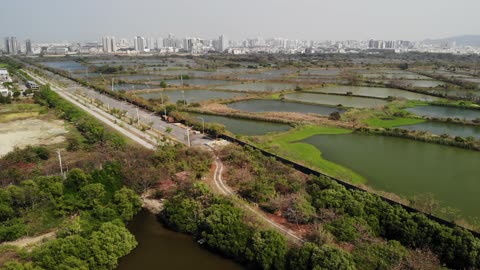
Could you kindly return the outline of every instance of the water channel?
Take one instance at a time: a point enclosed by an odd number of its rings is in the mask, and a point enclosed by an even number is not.
[[[295,102],[272,100],[267,100],[254,99],[250,100],[246,100],[232,103],[227,105],[230,108],[242,111],[253,112],[286,112],[309,113],[313,113],[327,116],[334,112],[342,113],[346,111],[339,108],[328,106],[317,105]]]
[[[460,108],[459,107],[439,106],[418,106],[414,107],[405,109],[412,113],[416,114],[420,116],[432,117],[441,118],[457,118],[461,119],[470,120],[480,119],[480,110]]]
[[[226,269],[239,270],[244,268],[232,261],[212,253],[198,245],[191,236],[171,231],[167,229],[157,220],[156,216],[145,210],[141,210],[128,225],[129,230],[134,234],[136,239],[139,244],[130,254],[120,259],[117,270],[129,270],[136,269],[149,270],[164,269],[187,270],[193,269],[204,270],[222,270]]]
[[[300,92],[285,95],[285,99],[289,100],[296,101],[321,104],[334,106],[341,105],[345,107],[362,108],[371,108],[383,106],[387,104],[388,102],[384,100],[371,98],[354,97],[350,96],[332,95],[321,94]]]
[[[237,135],[256,136],[264,135],[268,133],[272,133],[283,132],[288,130],[292,127],[287,124],[275,123],[263,121],[250,120],[246,119],[240,119],[228,117],[214,115],[193,113],[188,113],[195,117],[199,117],[204,118],[205,122],[209,122],[218,123],[224,125],[227,130]]]
[[[412,100],[435,101],[440,99],[438,97],[406,91],[398,89],[389,88],[373,87],[367,87],[345,86],[331,86],[313,90],[313,91],[325,93],[346,94],[350,92],[354,95],[368,96],[375,97],[383,98],[392,97],[398,97],[407,99]]]

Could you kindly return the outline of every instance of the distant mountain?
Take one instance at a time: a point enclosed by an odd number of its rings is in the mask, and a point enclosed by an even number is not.
[[[424,41],[424,43],[429,44],[439,44],[444,42],[448,42],[451,43],[455,42],[456,46],[467,46],[480,47],[480,35],[460,35],[462,36],[458,36],[441,39],[428,39]]]

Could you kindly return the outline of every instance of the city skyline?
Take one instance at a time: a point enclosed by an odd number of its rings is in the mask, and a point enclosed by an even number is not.
[[[208,0],[200,2],[188,0],[165,2],[161,1],[139,0],[132,3],[124,0],[110,1],[83,0],[80,5],[61,5],[55,0],[38,1],[26,0],[21,2],[11,1],[4,4],[3,9],[12,11],[3,15],[0,20],[5,25],[9,25],[8,30],[2,30],[0,36],[15,36],[19,39],[30,38],[39,42],[79,41],[98,40],[103,36],[110,35],[118,37],[149,36],[165,36],[172,32],[179,36],[193,36],[212,39],[224,34],[233,39],[242,39],[256,37],[279,37],[302,40],[367,40],[371,38],[390,40],[406,40],[419,41],[429,38],[439,38],[467,34],[480,34],[478,25],[475,21],[476,10],[480,9],[480,2],[472,0],[463,0],[461,4],[451,6],[447,0],[434,1],[426,0],[421,2],[408,0],[393,4],[378,0],[356,1],[345,0],[340,3],[336,2],[305,0],[293,1],[279,0],[266,0],[259,2],[248,0],[241,2]],[[135,14],[142,14],[142,20],[135,20]],[[53,5],[56,9],[55,13],[48,11]]]

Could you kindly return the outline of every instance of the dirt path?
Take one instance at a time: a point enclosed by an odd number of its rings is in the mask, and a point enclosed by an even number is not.
[[[33,237],[27,237],[16,240],[15,241],[7,242],[2,243],[2,245],[10,245],[22,248],[29,246],[31,246],[43,241],[43,240],[52,239],[56,237],[56,232],[54,231],[37,236]]]
[[[293,241],[299,243],[306,242],[302,238],[293,233],[292,231],[277,223],[268,218],[259,210],[251,206],[246,203],[242,203],[241,206],[253,213],[257,216],[262,220],[268,223],[272,227]],[[216,166],[214,174],[214,182],[218,190],[223,194],[230,197],[237,198],[237,196],[227,185],[223,180],[222,175],[224,167],[220,159],[216,156],[215,163]]]

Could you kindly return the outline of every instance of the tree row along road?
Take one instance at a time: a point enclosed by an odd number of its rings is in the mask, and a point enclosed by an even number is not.
[[[104,111],[93,106],[86,106],[74,99],[83,98],[75,94],[71,89],[80,90],[82,94],[93,99],[97,99],[108,105],[109,107],[127,111],[132,116],[136,116],[138,111],[138,116],[144,119],[149,119],[153,123],[153,128],[165,130],[170,127],[173,131],[168,134],[164,133],[164,135],[182,143],[187,144],[185,137],[186,131],[184,128],[168,123],[164,122],[160,117],[140,109],[134,105],[117,100],[89,89],[82,86],[76,86],[64,89],[29,71],[25,70],[29,75],[42,84],[50,84],[53,90],[58,93],[61,97],[72,103],[93,116],[144,147],[150,149],[156,149],[156,144],[144,136],[143,132],[127,124],[122,126],[115,123],[118,119]],[[223,164],[217,156],[215,162],[214,182],[218,190],[224,195],[234,198],[241,206],[254,214],[268,225],[282,234],[292,241],[298,243],[304,242],[304,240],[285,227],[273,221],[267,217],[259,210],[252,207],[246,202],[239,198],[227,185],[223,180],[222,175],[224,168]],[[193,135],[191,138],[191,145],[203,145],[213,140],[206,137]]]
[[[120,126],[114,123],[115,119],[112,115],[112,118],[103,115],[97,111],[86,106],[78,102],[72,97],[68,95],[57,86],[51,84],[51,88],[56,92],[63,98],[68,101],[85,111],[104,123],[113,128],[125,136],[129,138],[138,143],[146,148],[150,149],[154,149],[157,147],[151,143],[146,141],[145,139],[140,137],[131,131],[124,127],[120,127]],[[27,73],[32,77],[37,80],[41,83],[46,84],[47,82],[43,79],[33,74]]]

